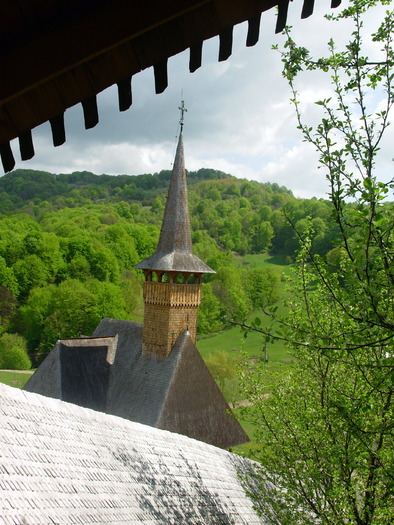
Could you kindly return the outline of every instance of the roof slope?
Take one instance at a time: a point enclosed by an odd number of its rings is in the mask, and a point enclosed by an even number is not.
[[[238,475],[255,468],[252,462],[201,442],[67,403],[16,389],[0,384],[0,412],[1,416],[0,437],[0,523],[5,525],[18,524],[60,525],[79,524],[164,524],[255,525],[269,522],[257,516],[242,487]]]
[[[148,425],[180,433],[223,448],[227,448],[250,441],[240,425],[229,412],[230,408],[216,384],[189,335],[185,333],[181,334],[168,357],[164,359],[142,354],[142,324],[108,318],[102,320],[91,338],[60,341],[25,385],[25,390],[76,403],[82,406],[99,410]],[[70,357],[73,363],[66,363]]]
[[[202,64],[202,42],[218,34],[220,39],[219,60],[225,60],[231,55],[233,26],[245,21],[249,23],[247,46],[253,45],[258,41],[261,13],[278,4],[277,32],[282,30],[286,23],[289,0],[174,0],[167,2],[156,0],[133,2],[126,0],[43,0],[32,2],[21,0],[3,0],[0,21],[0,70],[3,80],[0,84],[0,152],[5,172],[11,170],[16,165],[9,141],[19,136],[19,145],[22,161],[35,156],[31,130],[42,122],[50,121],[54,146],[62,145],[66,139],[64,113],[66,109],[78,103],[82,104],[86,129],[93,127],[100,121],[96,95],[111,85],[118,85],[120,111],[128,109],[132,102],[131,80],[133,75],[153,65],[156,92],[161,93],[168,85],[167,64],[168,58],[190,47],[190,72],[194,71]],[[313,12],[314,0],[304,0],[301,17],[305,18]],[[342,0],[330,0],[333,7],[339,5]]]
[[[177,350],[180,355],[177,366],[172,378],[171,384],[161,411],[158,428],[166,429],[205,441],[209,435],[209,442],[223,448],[229,448],[238,444],[245,443],[250,440],[238,422],[230,412],[230,408],[196,348],[191,338],[182,334],[172,351]]]

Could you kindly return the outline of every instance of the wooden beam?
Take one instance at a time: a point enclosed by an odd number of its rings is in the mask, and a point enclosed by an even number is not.
[[[19,29],[20,39],[11,37],[0,52],[0,71],[7,76],[7,82],[0,82],[0,101],[6,102],[9,98],[61,73],[72,69],[129,40],[147,32],[213,0],[173,0],[166,2],[159,0],[144,0],[144,2],[131,2],[127,0],[98,1],[82,0],[75,2],[61,2],[55,0],[47,3],[47,13],[39,12],[39,18],[34,14],[35,3],[31,2],[29,24]],[[23,74],[12,75],[7,73],[15,70],[16,66]],[[20,20],[16,19],[14,25],[18,26]],[[22,0],[10,0],[17,3]]]

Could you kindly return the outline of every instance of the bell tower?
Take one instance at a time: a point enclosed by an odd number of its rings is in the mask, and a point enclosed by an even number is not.
[[[143,296],[144,300],[144,313],[143,342],[142,349],[143,353],[163,358],[168,356],[179,335],[186,330],[190,333],[192,340],[196,342],[198,308],[201,301],[201,282],[203,273],[216,273],[192,253],[192,248],[188,207],[187,188],[184,158],[183,137],[183,124],[185,108],[182,100],[181,107],[180,132],[160,235],[158,246],[155,253],[134,267],[143,269],[145,277]]]

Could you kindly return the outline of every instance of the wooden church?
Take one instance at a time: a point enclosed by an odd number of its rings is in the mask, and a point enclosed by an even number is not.
[[[59,340],[51,352],[25,386],[26,390],[77,404],[89,408],[188,436],[222,448],[228,448],[248,441],[248,437],[238,423],[195,346],[196,340],[198,308],[201,300],[201,283],[203,274],[215,272],[192,253],[182,130],[184,106],[182,102],[181,115],[181,127],[157,251],[135,267],[144,270],[144,324],[107,318],[102,320],[91,337]]]

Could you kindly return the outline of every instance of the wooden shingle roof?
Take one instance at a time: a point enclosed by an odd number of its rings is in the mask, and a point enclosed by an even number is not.
[[[142,354],[142,325],[134,322],[106,318],[101,321],[91,338],[80,338],[72,340],[60,340],[26,384],[25,390],[56,398],[144,424],[182,434],[226,449],[250,440],[238,422],[230,412],[230,407],[215,382],[189,335],[185,333],[181,334],[168,357],[164,359]]]
[[[119,108],[122,112],[129,108],[132,102],[131,78],[145,68],[153,66],[156,94],[164,91],[168,84],[167,71],[168,58],[186,49],[190,49],[190,72],[201,66],[203,41],[219,34],[220,39],[219,60],[226,60],[232,53],[232,35],[234,25],[248,20],[249,27],[246,45],[251,46],[258,42],[261,13],[278,5],[277,31],[281,31],[286,23],[289,0],[188,0],[147,0],[135,2],[125,0],[3,0],[0,21],[0,152],[4,171],[10,171],[16,163],[9,143],[18,136],[21,159],[26,160],[35,156],[31,130],[46,121],[50,121],[54,146],[60,145],[65,142],[64,111],[77,103],[82,103],[86,129],[96,126],[99,119],[96,95],[111,85],[118,84]],[[312,13],[314,0],[304,0],[301,17],[305,18]],[[340,4],[340,0],[328,0],[333,8]]]
[[[183,135],[181,130],[179,138],[170,182],[166,204],[157,250],[149,257],[136,265],[135,268],[168,272],[205,273],[216,273],[212,269],[192,253],[192,246],[188,205],[187,187],[184,156]]]
[[[157,524],[262,525],[271,523],[268,519],[258,517],[246,495],[239,476],[256,468],[252,462],[207,444],[179,435],[149,427],[54,399],[16,389],[0,384],[0,525],[21,525],[120,524],[124,525]]]

